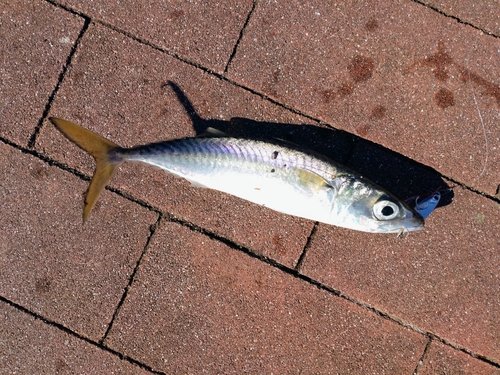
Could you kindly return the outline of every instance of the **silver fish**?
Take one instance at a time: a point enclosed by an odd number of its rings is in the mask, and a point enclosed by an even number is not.
[[[93,156],[96,161],[96,169],[85,198],[83,220],[86,221],[100,193],[104,188],[118,165],[126,161],[139,161],[159,167],[173,174],[190,181],[193,185],[218,190],[267,207],[283,213],[338,226],[366,232],[399,233],[423,229],[424,221],[421,215],[380,187],[360,175],[325,157],[279,141],[274,142],[229,137],[221,134],[213,134],[209,137],[186,138],[124,148],[71,122],[56,118],[50,118],[53,124],[70,140]]]

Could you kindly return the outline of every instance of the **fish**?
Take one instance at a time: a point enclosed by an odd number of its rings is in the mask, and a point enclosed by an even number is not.
[[[83,222],[86,222],[99,196],[120,164],[126,162],[141,162],[161,168],[167,172],[187,180],[194,186],[217,190],[269,208],[282,213],[336,226],[371,233],[400,233],[424,229],[424,220],[419,213],[384,189],[357,173],[325,156],[279,139],[265,140],[233,137],[211,128],[204,136],[175,139],[124,148],[105,138],[67,120],[51,117],[50,121],[68,139],[85,151],[92,155],[96,163],[96,167],[84,199]]]

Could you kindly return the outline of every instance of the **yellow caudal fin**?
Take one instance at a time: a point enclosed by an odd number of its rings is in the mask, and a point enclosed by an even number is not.
[[[100,194],[107,184],[120,161],[110,160],[109,153],[112,150],[120,146],[76,124],[62,119],[51,117],[49,119],[61,133],[78,146],[93,156],[96,162],[96,168],[86,194],[83,213],[83,222],[86,221]]]

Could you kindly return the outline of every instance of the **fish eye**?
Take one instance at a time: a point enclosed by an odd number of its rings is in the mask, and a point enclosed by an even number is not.
[[[399,211],[399,207],[393,202],[387,200],[383,200],[376,203],[373,208],[373,213],[375,217],[379,220],[389,220],[393,219],[398,215]]]

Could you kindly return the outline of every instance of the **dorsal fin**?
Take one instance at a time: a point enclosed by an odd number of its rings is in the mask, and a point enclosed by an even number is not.
[[[272,139],[276,140],[277,141],[286,145],[287,145],[291,146],[295,148],[303,149],[305,148],[289,140],[283,139],[284,138],[273,137]]]
[[[199,135],[196,136],[200,138],[219,137],[228,137],[230,136],[226,133],[220,130],[210,127],[208,127],[204,132]]]

